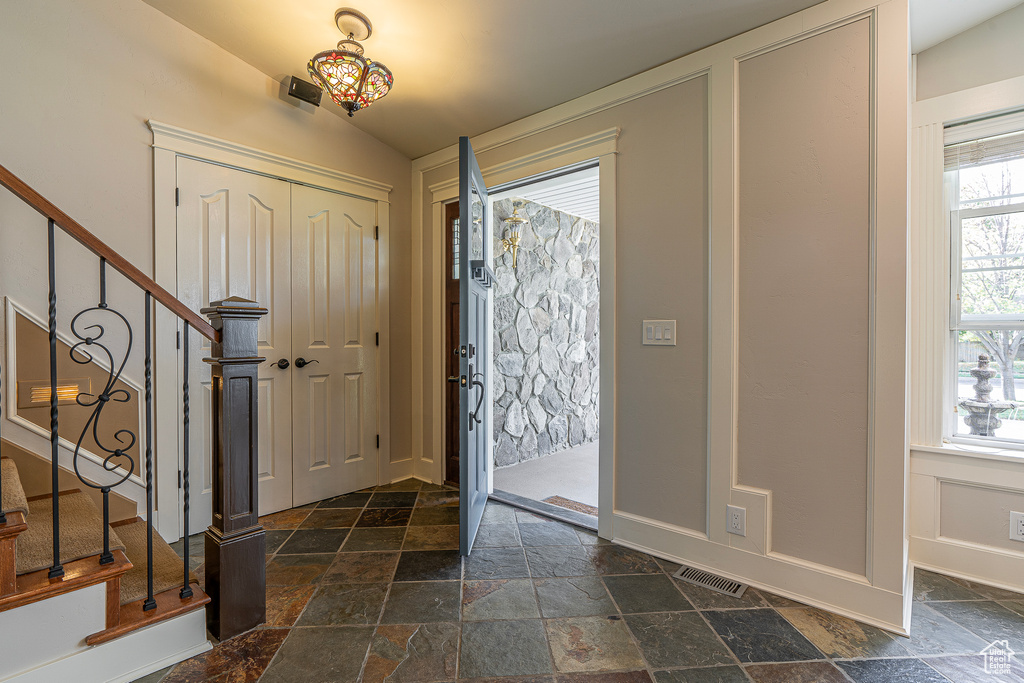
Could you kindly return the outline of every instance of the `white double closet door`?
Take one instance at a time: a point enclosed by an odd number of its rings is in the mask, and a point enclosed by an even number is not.
[[[254,300],[270,311],[259,323],[259,354],[267,359],[259,368],[258,396],[259,452],[259,513],[265,514],[375,485],[378,480],[378,403],[376,202],[195,160],[177,158],[178,209],[177,214],[178,297],[195,310],[231,296]],[[192,530],[208,525],[212,512],[211,371],[202,359],[211,356],[210,342],[195,332],[189,335],[191,402],[190,439]],[[300,368],[295,362],[299,357],[310,363]],[[287,369],[276,365],[287,360]]]

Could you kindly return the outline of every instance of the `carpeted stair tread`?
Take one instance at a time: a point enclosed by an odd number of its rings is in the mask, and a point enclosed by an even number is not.
[[[60,539],[61,561],[65,563],[102,553],[103,547],[102,515],[90,498],[79,490],[59,495],[60,511]],[[48,497],[28,501],[28,529],[18,536],[16,547],[16,573],[20,575],[50,567],[53,559],[52,534],[52,499]],[[110,530],[110,550],[126,548],[116,532]]]
[[[16,511],[21,512],[27,516],[29,511],[28,504],[14,460],[4,457],[0,462],[0,477],[2,477],[2,491],[0,491],[0,508],[4,513]]]
[[[116,531],[125,544],[125,555],[133,565],[132,569],[121,579],[121,605],[147,597],[147,524],[138,517],[135,521],[116,525]],[[182,585],[183,561],[173,549],[154,531],[153,535],[154,595]],[[192,581],[197,579],[189,573]]]

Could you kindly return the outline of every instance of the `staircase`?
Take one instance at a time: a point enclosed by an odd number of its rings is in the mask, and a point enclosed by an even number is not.
[[[254,302],[231,298],[203,310],[211,322],[190,309],[1,165],[0,184],[47,219],[49,381],[49,487],[26,492],[15,460],[0,456],[0,625],[4,656],[0,658],[0,682],[129,681],[209,649],[207,630],[224,640],[265,622],[265,537],[257,516],[257,416],[256,395],[258,319],[267,312]],[[214,492],[213,523],[206,532],[205,587],[189,569],[189,432],[188,331],[201,333],[212,342],[212,408]],[[157,303],[178,318],[185,342],[181,345],[184,373],[179,420],[184,434],[182,453],[155,454],[153,439],[153,313]],[[137,434],[121,426],[106,424],[102,410],[113,402],[129,402],[132,397],[117,384],[130,358],[135,335],[128,317],[108,305],[106,291],[108,266],[139,290],[143,314],[144,391],[135,398],[144,405]],[[59,319],[54,234],[59,228],[98,258],[99,303]],[[75,338],[69,352],[74,363],[99,365],[110,375],[103,385],[73,396],[74,409],[89,415],[80,435],[60,431],[61,396],[58,385],[57,340],[60,323]],[[181,558],[153,528],[155,458],[168,456],[179,462],[180,510],[161,508],[161,514],[180,514],[185,541]],[[111,522],[110,494],[130,479],[145,483],[145,510],[138,516]],[[0,367],[0,437],[12,414],[11,401],[4,402],[4,371]],[[61,449],[71,442],[74,479],[61,469]]]

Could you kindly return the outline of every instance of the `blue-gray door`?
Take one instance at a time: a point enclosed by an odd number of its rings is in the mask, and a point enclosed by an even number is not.
[[[458,352],[460,356],[460,547],[463,555],[470,555],[488,497],[488,437],[491,429],[490,404],[488,397],[491,336],[487,316],[492,278],[490,246],[492,242],[487,191],[476,159],[467,136],[460,139],[460,219],[459,223],[460,333]]]

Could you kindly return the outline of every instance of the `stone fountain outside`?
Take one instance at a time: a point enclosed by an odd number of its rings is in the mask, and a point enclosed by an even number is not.
[[[1017,407],[1015,403],[1006,401],[991,401],[991,393],[993,388],[989,380],[997,374],[995,370],[989,367],[989,356],[981,353],[978,360],[978,365],[969,372],[977,380],[973,386],[976,396],[972,399],[965,399],[959,402],[959,406],[970,413],[964,419],[966,424],[971,428],[971,435],[986,436],[994,436],[997,429],[1003,425],[999,415]],[[1013,381],[1012,377],[1007,380],[1003,381]]]

